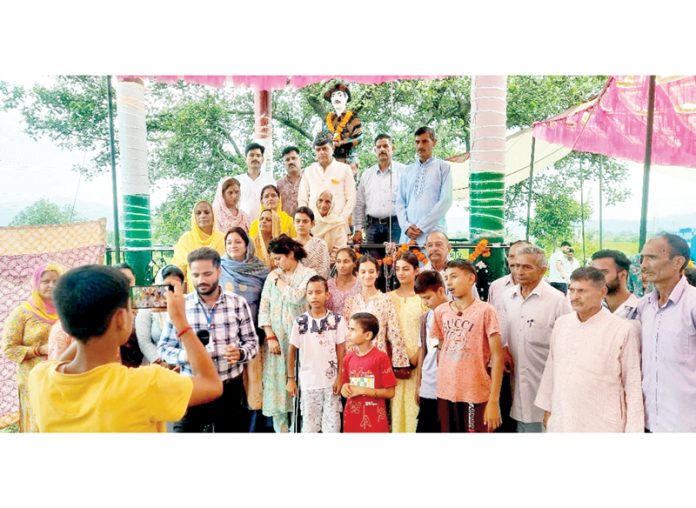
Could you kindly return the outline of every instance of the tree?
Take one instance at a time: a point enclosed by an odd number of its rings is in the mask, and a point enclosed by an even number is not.
[[[9,225],[12,226],[38,225],[66,224],[79,221],[80,219],[74,212],[70,205],[59,206],[45,198],[42,198],[19,212],[12,220]]]
[[[189,226],[191,209],[195,201],[202,198],[211,199],[220,176],[239,174],[245,170],[244,147],[253,135],[253,93],[250,89],[214,88],[182,82],[167,84],[149,81],[146,86],[149,168],[152,185],[163,185],[171,189],[168,198],[153,214],[155,243],[171,243]],[[376,85],[351,84],[352,102],[348,105],[363,118],[364,141],[357,152],[362,170],[376,162],[372,141],[379,132],[387,132],[394,137],[396,161],[409,162],[414,159],[413,132],[422,125],[433,126],[438,136],[437,155],[443,158],[469,150],[470,78],[450,77],[445,79],[400,81]],[[18,109],[24,117],[27,132],[35,139],[46,136],[65,149],[92,151],[91,159],[77,170],[87,176],[110,170],[107,96],[104,76],[58,76],[51,86],[37,86],[27,89],[0,82],[0,109]],[[599,76],[510,76],[508,81],[507,129],[528,127],[534,122],[559,113],[599,92],[607,79]],[[328,84],[319,83],[297,90],[280,90],[273,93],[273,127],[276,177],[283,173],[279,148],[291,144],[298,146],[306,166],[314,160],[311,142],[331,106],[321,97]],[[547,175],[557,174],[548,182],[544,173],[534,179],[534,197],[573,185],[575,159],[569,157]],[[522,220],[520,211],[526,202],[526,182],[507,190],[506,211],[508,220]],[[616,161],[605,164],[607,200],[621,199],[622,165]],[[593,165],[586,179],[596,178],[597,168]]]
[[[547,249],[551,249],[564,240],[572,239],[574,235],[574,227],[581,221],[582,211],[580,204],[569,195],[562,193],[548,193],[540,196],[535,205],[535,212],[530,224],[530,235],[534,237],[540,245]],[[592,212],[589,204],[585,204],[584,213],[586,217]]]

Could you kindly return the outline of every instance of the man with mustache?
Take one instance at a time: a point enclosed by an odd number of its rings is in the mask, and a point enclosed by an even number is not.
[[[696,432],[696,288],[688,284],[684,272],[691,256],[688,243],[677,235],[665,233],[648,240],[641,251],[641,270],[647,282],[654,284],[655,289],[639,300],[637,314],[641,324],[643,391],[645,407],[645,428],[651,432]]]
[[[205,247],[192,251],[187,259],[191,276],[195,290],[185,296],[186,319],[203,343],[207,342],[206,347],[216,367],[223,384],[223,393],[220,398],[208,403],[189,408],[183,419],[174,424],[174,432],[205,432],[211,430],[215,432],[247,432],[249,427],[242,376],[244,365],[258,354],[259,346],[251,311],[245,299],[233,293],[223,291],[219,284],[221,260],[219,253],[212,248]],[[177,331],[171,322],[167,319],[158,346],[159,357],[165,362],[179,367],[181,374],[190,376],[192,372],[188,357],[179,340]]]
[[[261,192],[264,187],[268,185],[275,185],[275,180],[271,174],[262,171],[264,160],[265,147],[258,143],[249,143],[245,149],[245,154],[247,166],[247,172],[234,177],[240,182],[240,197],[239,206],[249,217],[252,221],[259,217],[261,204]]]
[[[378,134],[375,139],[375,151],[379,162],[364,171],[358,186],[353,217],[356,232],[353,239],[355,243],[361,243],[365,236],[368,243],[398,242],[401,234],[395,208],[395,199],[398,189],[399,178],[404,165],[392,160],[393,150],[392,138],[387,134]]]
[[[402,171],[395,205],[401,232],[400,243],[407,243],[411,240],[415,240],[420,246],[424,243],[429,233],[436,231],[446,232],[445,216],[452,203],[452,180],[449,163],[433,156],[433,151],[437,141],[434,130],[424,126],[415,131],[415,143],[417,151],[417,160]]]
[[[298,207],[298,195],[301,178],[302,166],[299,149],[295,146],[289,146],[284,148],[281,155],[287,175],[277,181],[277,187],[279,191],[282,204],[282,210],[292,217],[295,211]]]
[[[643,400],[641,387],[640,355],[637,329],[630,322],[611,313],[603,304],[607,291],[607,282],[603,273],[595,267],[583,267],[572,272],[568,294],[574,312],[560,316],[554,323],[549,352],[534,405],[544,410],[544,425],[549,432],[643,432],[644,423]]]

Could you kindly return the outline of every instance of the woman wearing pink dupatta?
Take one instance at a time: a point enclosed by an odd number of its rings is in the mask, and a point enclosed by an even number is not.
[[[51,327],[59,319],[53,304],[52,293],[58,278],[63,272],[63,267],[54,263],[48,263],[35,271],[33,278],[33,283],[31,296],[11,312],[5,321],[3,337],[0,343],[0,350],[9,360],[18,364],[17,376],[20,416],[19,426],[20,432],[38,432],[29,403],[27,384],[29,373],[35,365],[46,359],[48,352],[48,337]]]
[[[239,208],[240,192],[241,187],[239,181],[233,177],[221,179],[217,187],[212,205],[215,219],[215,228],[224,234],[234,227],[239,227],[248,232],[250,224],[250,218],[244,211]]]

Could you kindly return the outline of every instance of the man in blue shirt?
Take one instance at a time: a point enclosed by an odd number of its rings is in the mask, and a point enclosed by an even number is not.
[[[408,243],[411,239],[422,245],[425,241],[428,234],[434,231],[446,232],[445,216],[452,203],[452,182],[450,164],[433,156],[433,150],[437,142],[434,130],[428,127],[420,127],[415,133],[415,141],[417,152],[417,160],[402,171],[395,206],[399,224],[402,232],[400,242]]]

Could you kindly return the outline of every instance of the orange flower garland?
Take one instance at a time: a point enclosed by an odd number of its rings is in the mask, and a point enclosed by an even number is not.
[[[340,140],[341,134],[353,115],[353,111],[347,111],[344,116],[342,120],[334,130],[333,125],[333,119],[335,118],[335,114],[331,111],[327,116],[326,121],[327,127],[330,132],[334,134],[334,141]]]
[[[469,256],[468,260],[472,262],[480,256],[485,257],[490,257],[491,254],[487,239],[482,239],[476,246],[473,252]]]

